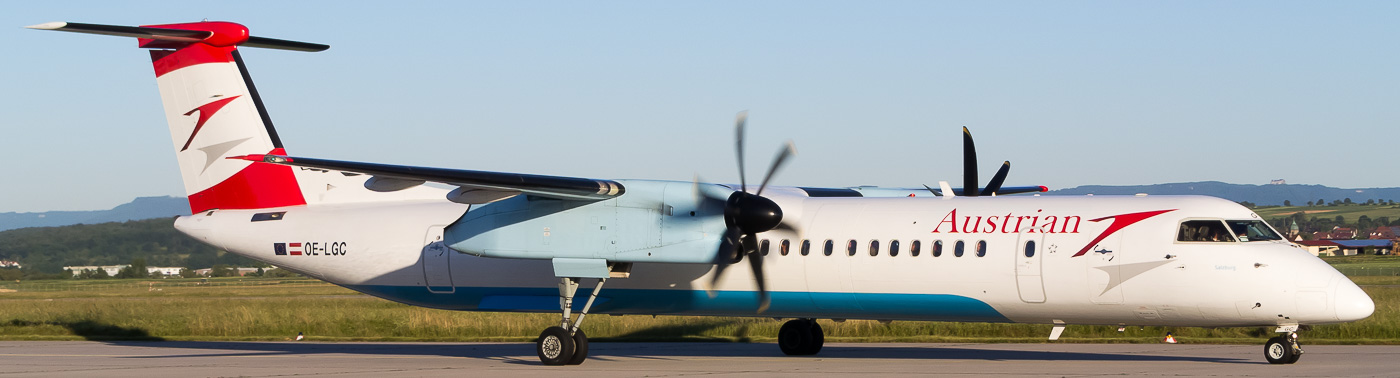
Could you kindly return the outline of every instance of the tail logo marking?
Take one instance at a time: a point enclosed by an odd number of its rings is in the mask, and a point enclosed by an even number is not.
[[[219,157],[226,155],[231,149],[253,138],[248,137],[210,145],[198,149],[206,154],[206,163],[201,173],[202,174],[215,162],[219,161]]]
[[[187,141],[180,150],[182,152],[188,149],[193,140],[205,124],[214,114],[231,101],[242,96],[238,95],[213,101],[195,108],[184,114],[185,116],[189,116],[196,112],[199,112],[197,122]]]

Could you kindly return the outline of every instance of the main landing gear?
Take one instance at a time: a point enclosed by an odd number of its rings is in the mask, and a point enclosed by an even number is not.
[[[1285,335],[1273,337],[1266,342],[1265,347],[1265,356],[1268,362],[1272,364],[1292,364],[1298,361],[1303,352],[1297,340],[1297,333],[1289,331]]]
[[[778,336],[778,345],[785,355],[816,355],[821,349],[824,342],[824,334],[820,325],[813,319],[795,319],[787,322],[780,328]]]
[[[542,332],[537,342],[537,354],[544,365],[577,365],[583,363],[588,354],[588,341],[586,335],[579,327],[584,318],[594,302],[606,279],[599,279],[578,317],[571,321],[572,302],[579,285],[579,278],[561,278],[559,283],[560,301],[562,316],[560,326],[548,328]]]

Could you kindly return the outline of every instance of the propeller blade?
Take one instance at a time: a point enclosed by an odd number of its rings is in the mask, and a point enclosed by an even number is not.
[[[740,245],[742,248],[741,255],[746,256],[758,255],[758,249],[756,237],[755,235],[741,235],[740,240]],[[731,262],[734,263],[738,263],[740,259],[736,259]]]
[[[744,157],[744,142],[745,128],[747,117],[747,111],[741,111],[736,117],[736,150],[737,162],[739,170],[739,176],[741,183],[741,191],[747,192],[744,168],[745,164]]]
[[[707,292],[711,298],[715,297],[715,287],[719,281],[725,269],[730,265],[739,262],[743,257],[743,252],[738,248],[742,248],[740,230],[732,226],[727,229],[721,240],[721,243],[714,259],[716,270]]]
[[[760,196],[768,184],[771,178],[774,177],[789,156],[795,154],[795,145],[790,141],[788,141],[775,157],[773,162],[763,180],[756,194]]]
[[[979,195],[978,185],[979,186],[977,167],[975,146],[970,132],[967,127],[963,127],[964,167],[964,175],[963,196],[975,197]]]
[[[794,225],[786,221],[782,221],[772,230],[780,231],[784,231],[799,235],[800,235],[800,229]]]
[[[1010,165],[1009,161],[1004,161],[1003,165],[999,169],[988,184],[983,192],[994,195],[999,191],[1008,173],[1009,173]]]
[[[697,208],[705,205],[704,201],[719,202],[718,206],[722,208],[728,197],[719,195],[708,190],[702,189],[701,185],[702,179],[697,175],[696,175],[693,182],[693,194],[697,200]],[[731,190],[726,188],[725,190]]]
[[[781,168],[789,156],[794,154],[795,148],[790,140],[778,153],[754,195],[748,193],[744,169],[745,130],[747,119],[747,110],[737,115],[735,124],[736,154],[741,186],[739,191],[731,191],[723,198],[707,189],[712,187],[701,187],[699,177],[695,177],[694,190],[699,205],[706,205],[721,201],[726,228],[713,262],[716,267],[707,292],[712,299],[717,296],[716,287],[727,267],[738,263],[747,256],[757,284],[759,313],[766,311],[770,303],[763,266],[763,254],[758,252],[757,234],[774,229],[784,229],[796,233],[796,227],[782,222],[782,209],[770,199],[760,196],[770,181]]]
[[[766,289],[766,282],[763,265],[763,255],[760,253],[752,253],[749,257],[749,263],[757,283],[758,295],[758,313],[766,312],[770,304],[769,294]]]

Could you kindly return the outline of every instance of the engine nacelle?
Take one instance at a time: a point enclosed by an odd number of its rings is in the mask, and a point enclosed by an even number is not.
[[[614,199],[592,202],[553,199],[523,195],[501,201],[475,206],[459,221],[446,229],[445,240],[452,249],[475,256],[529,259],[577,258],[582,259],[600,259],[616,262],[712,263],[725,227],[722,208],[701,205],[696,196],[694,186],[688,183],[645,181],[620,181],[627,189],[626,194]]]

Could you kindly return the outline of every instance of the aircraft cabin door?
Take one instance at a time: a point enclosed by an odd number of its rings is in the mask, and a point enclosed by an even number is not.
[[[1046,301],[1043,276],[1042,260],[1045,250],[1044,233],[1020,233],[1015,253],[1017,286],[1022,301],[1028,303],[1042,303]]]
[[[424,274],[424,284],[431,293],[453,293],[455,288],[452,282],[450,263],[452,252],[443,241],[444,226],[431,226],[427,232],[422,250],[422,256],[421,260]]]

